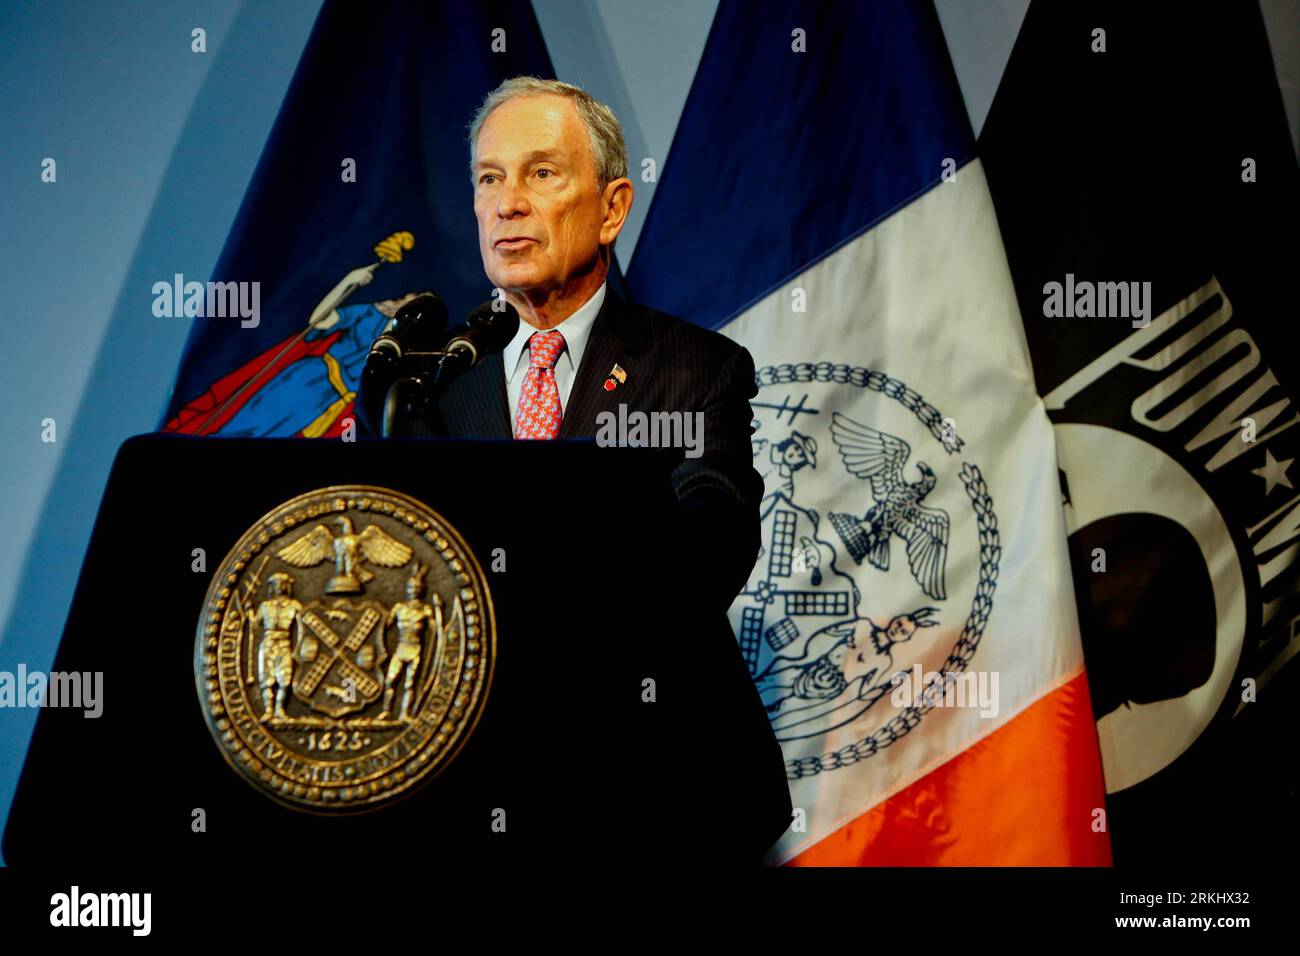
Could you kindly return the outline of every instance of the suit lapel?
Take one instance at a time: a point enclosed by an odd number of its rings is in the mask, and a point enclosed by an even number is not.
[[[513,429],[510,421],[502,354],[498,352],[488,356],[477,366],[451,383],[439,404],[446,434],[456,437],[481,437],[499,439],[513,439]]]
[[[615,411],[619,403],[630,403],[629,399],[648,379],[650,368],[647,347],[647,330],[617,294],[607,288],[605,300],[592,326],[569,396],[568,406],[564,411],[558,437],[565,438],[593,436],[596,431],[596,418],[603,411]],[[616,363],[627,373],[628,381],[607,392],[603,385]]]
[[[596,434],[596,417],[603,411],[616,411],[618,403],[632,404],[631,399],[647,383],[651,370],[647,330],[621,298],[608,288],[602,307],[594,321],[563,414],[558,438],[589,437]],[[502,353],[496,352],[450,384],[439,403],[444,432],[453,437],[513,438]],[[627,380],[608,392],[603,385],[616,363],[627,373]]]

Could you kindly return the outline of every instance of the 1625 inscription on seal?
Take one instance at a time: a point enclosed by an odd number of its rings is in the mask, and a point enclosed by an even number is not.
[[[424,504],[392,490],[363,486],[334,486],[298,496],[265,516],[243,535],[214,575],[197,628],[195,681],[205,718],[227,762],[253,785],[287,806],[324,814],[372,810],[434,776],[452,760],[474,728],[488,693],[495,650],[495,625],[491,600],[480,565],[454,528]]]

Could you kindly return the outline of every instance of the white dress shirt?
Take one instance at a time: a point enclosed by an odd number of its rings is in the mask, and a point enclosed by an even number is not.
[[[561,420],[568,408],[570,393],[592,325],[605,299],[607,284],[603,282],[593,295],[576,311],[555,327],[564,336],[565,348],[555,361],[554,373],[561,404]],[[521,319],[518,331],[503,353],[503,360],[512,432],[515,427],[519,398],[529,365],[528,341],[538,329]]]

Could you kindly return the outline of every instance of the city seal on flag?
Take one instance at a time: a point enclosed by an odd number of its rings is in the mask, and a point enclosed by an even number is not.
[[[495,618],[483,570],[457,531],[423,503],[391,490],[365,486],[335,486],[309,492],[284,503],[257,521],[226,555],[208,590],[197,630],[194,677],[202,711],[223,757],[246,781],[285,806],[320,813],[343,813],[375,809],[427,782],[452,761],[474,729],[489,691],[495,653]]]
[[[732,607],[733,626],[787,761],[791,780],[855,764],[905,736],[930,711],[944,703],[976,654],[993,606],[1001,549],[993,503],[979,466],[971,460],[953,422],[906,384],[877,370],[825,362],[785,364],[759,368],[752,453],[765,487],[760,509],[762,548],[748,582]],[[914,669],[927,676],[924,689],[900,703],[893,698],[903,676]],[[949,574],[953,562],[962,573]]]

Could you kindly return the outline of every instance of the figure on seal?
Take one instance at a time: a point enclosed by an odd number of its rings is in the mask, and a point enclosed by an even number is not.
[[[442,634],[442,599],[435,592],[432,606],[424,601],[424,577],[429,567],[417,565],[407,583],[407,600],[396,604],[390,610],[385,623],[385,628],[396,622],[398,629],[398,642],[386,672],[383,711],[379,719],[386,719],[390,716],[397,678],[405,671],[400,716],[401,720],[410,720],[416,679],[422,654],[423,635],[429,622],[434,622],[433,638],[435,654],[437,638]]]
[[[291,630],[297,630],[300,637],[302,604],[292,597],[293,579],[288,573],[278,572],[270,576],[267,583],[268,598],[260,603],[255,613],[253,626],[260,624],[263,635],[258,652],[258,680],[264,707],[263,722],[276,718],[284,719],[288,716],[284,709],[285,697],[293,678],[293,664],[290,635]]]

